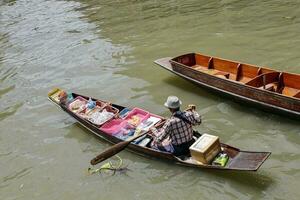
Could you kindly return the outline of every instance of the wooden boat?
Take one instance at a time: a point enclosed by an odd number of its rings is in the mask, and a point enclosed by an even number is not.
[[[234,61],[209,56],[196,53],[191,53],[172,58],[164,58],[156,60],[155,63],[164,68],[178,75],[199,85],[227,95],[229,95],[235,99],[242,100],[258,105],[269,110],[300,117],[300,75],[284,72],[277,71],[264,67],[241,63]]]
[[[147,146],[141,146],[137,144],[132,143],[126,148],[133,152],[144,156],[148,156],[165,160],[178,164],[192,167],[225,170],[253,171],[259,170],[258,169],[269,156],[272,153],[268,152],[261,152],[243,151],[237,148],[221,143],[221,147],[222,151],[226,153],[230,157],[225,167],[217,166],[209,164],[204,164],[197,162],[190,157],[180,158],[166,152],[158,151]],[[102,138],[106,140],[111,143],[115,144],[124,141],[118,138],[100,130],[100,127],[95,125],[89,121],[79,116],[70,110],[67,106],[60,104],[57,95],[62,90],[56,89],[52,91],[48,93],[48,99],[64,111],[77,120],[79,124],[97,136]],[[90,98],[88,97],[74,93],[72,93],[73,97],[75,98],[79,96],[87,100]],[[126,108],[122,106],[115,104],[111,105],[121,111]],[[92,98],[92,100],[97,101],[97,99]],[[194,136],[198,136],[196,131]]]

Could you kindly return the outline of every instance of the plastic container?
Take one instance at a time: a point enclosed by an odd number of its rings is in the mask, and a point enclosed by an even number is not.
[[[69,110],[71,105],[72,107],[72,103],[76,101],[77,100],[84,101],[82,102],[88,103],[88,99],[86,99],[80,96],[77,96],[77,97],[73,99],[73,101],[69,103]],[[108,103],[103,101],[97,100],[96,101],[96,106],[97,106],[101,108],[105,107],[106,106],[110,104]],[[95,100],[91,98],[91,100],[95,101]]]
[[[102,108],[106,106],[110,104],[108,103],[103,101],[97,100],[96,102],[96,106],[97,106],[101,108]]]
[[[150,115],[149,112],[143,110],[138,108],[135,108],[129,113],[128,114],[124,119],[134,126],[138,126],[141,122],[148,118],[149,118]]]
[[[125,109],[121,110],[119,114],[120,118],[124,118],[128,115],[131,110],[130,108],[123,108]]]
[[[127,123],[128,122],[122,119],[114,119],[110,121],[102,125],[103,126],[99,129],[102,131],[110,135],[114,135],[118,133],[121,129],[126,127]]]
[[[59,99],[59,95],[62,90],[58,88],[55,88],[48,93],[48,97],[58,104],[60,103]]]
[[[146,131],[147,131],[156,124],[161,121],[162,121],[162,119],[157,117],[154,117],[150,115],[150,116],[140,123],[136,128],[137,130]]]
[[[70,102],[68,106],[69,110],[70,110],[75,113],[81,112],[81,111],[85,108],[81,107],[87,103],[87,100],[84,98],[80,96],[78,96],[71,102]]]
[[[100,126],[113,118],[116,115],[112,112],[109,112],[105,109],[101,111],[101,110],[96,108],[94,112],[90,112],[90,114],[85,117],[88,120],[92,123],[97,126]]]
[[[111,120],[111,119],[116,118],[116,117],[119,112],[119,110],[117,108],[113,107],[112,106],[107,104],[103,104],[102,108],[99,109],[101,110],[97,112],[104,112],[105,109],[106,111],[115,114],[110,118],[106,119],[105,121],[100,124],[97,124],[93,123],[96,125],[100,126],[106,123]],[[99,107],[98,105],[95,107]]]
[[[104,110],[105,109],[109,112],[111,112],[115,114],[115,117],[119,112],[120,111],[116,108],[108,104],[104,104],[101,108],[101,110]]]
[[[97,102],[95,108],[92,109],[86,108],[80,112],[76,114],[80,115],[79,116],[88,120],[93,124],[97,126],[100,126],[112,119],[115,118],[119,111],[118,109],[113,107],[110,105],[103,103],[101,103]],[[105,109],[107,113],[108,112],[113,113],[113,114],[111,117],[107,118],[102,121],[102,120],[97,119],[97,116],[100,117],[102,112],[104,112]],[[96,119],[94,118],[95,119],[92,118],[96,116]],[[104,117],[104,115],[101,116]],[[101,106],[103,107],[100,107]]]
[[[214,159],[212,163],[212,165],[225,167],[229,159],[229,157],[226,153],[222,153],[222,152],[218,154]]]
[[[145,138],[137,144],[140,146],[146,147],[149,143],[150,143],[152,139],[148,137],[145,137]]]

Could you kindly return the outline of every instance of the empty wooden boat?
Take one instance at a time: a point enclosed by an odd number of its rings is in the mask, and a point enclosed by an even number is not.
[[[148,145],[144,146],[139,143],[132,143],[126,148],[129,150],[140,155],[148,156],[165,160],[172,162],[176,164],[184,165],[192,167],[213,169],[222,170],[229,170],[252,171],[256,171],[263,163],[267,159],[271,153],[269,152],[263,152],[243,151],[237,148],[221,143],[222,152],[226,153],[230,157],[227,163],[224,167],[210,164],[203,164],[196,161],[191,157],[177,157],[172,154],[165,152],[160,151],[153,149]],[[49,100],[78,121],[79,124],[95,135],[104,139],[111,143],[115,144],[120,142],[124,140],[105,131],[104,127],[112,121],[109,121],[99,126],[84,118],[70,110],[69,106],[64,105],[59,102],[58,97],[58,93],[62,90],[55,89],[48,94]],[[115,104],[111,104],[112,108],[119,110],[120,114],[124,110],[129,110],[131,109]],[[73,93],[72,94],[73,98],[79,98],[87,100],[90,98],[88,97]],[[107,103],[106,101],[91,98],[92,100]],[[150,114],[159,118],[164,119],[163,117],[156,115],[150,113]],[[199,133],[195,132],[195,137],[199,137]]]
[[[264,67],[241,63],[234,61],[209,56],[196,53],[191,53],[172,58],[164,58],[156,60],[155,63],[164,68],[186,79],[208,88],[224,94],[230,95],[236,99],[241,99],[251,103],[254,103],[270,110],[293,115],[293,116],[300,117],[300,75],[291,73],[277,71]]]

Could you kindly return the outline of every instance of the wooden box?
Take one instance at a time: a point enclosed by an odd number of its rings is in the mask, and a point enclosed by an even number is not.
[[[219,141],[219,137],[207,134],[204,134],[194,142],[193,145],[190,146],[190,151],[191,155],[195,160],[204,164],[209,164],[213,159],[221,150],[221,146]]]

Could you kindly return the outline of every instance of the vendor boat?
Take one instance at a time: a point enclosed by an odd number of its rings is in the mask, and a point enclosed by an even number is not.
[[[148,118],[158,119],[156,126],[160,126],[166,121],[163,117],[153,114],[138,108],[131,109],[117,104],[111,104],[106,101],[96,99],[74,93],[70,93],[73,99],[68,104],[61,103],[58,96],[61,90],[57,88],[48,93],[48,99],[72,117],[77,120],[78,123],[92,133],[101,138],[104,139],[113,144],[119,143],[125,140],[130,140],[130,137],[134,137],[136,136],[131,136],[124,138],[122,134],[112,134],[114,125],[125,119],[134,111],[141,117],[148,115]],[[210,164],[204,164],[195,160],[190,156],[185,156],[177,157],[170,153],[156,150],[151,148],[145,140],[152,138],[146,134],[144,139],[139,142],[136,140],[130,143],[127,147],[127,149],[137,154],[166,160],[174,163],[191,167],[224,170],[253,171],[259,170],[258,169],[270,155],[270,152],[262,152],[244,151],[226,144],[221,143],[221,147],[222,153],[227,155],[229,158],[225,166],[222,166]],[[82,109],[81,112],[77,101],[83,101],[87,102],[91,100],[97,102],[96,105],[101,109],[105,108],[114,114],[114,118],[108,120],[99,125],[99,124],[82,114]],[[195,137],[199,137],[200,133],[194,132]],[[124,117],[123,114],[129,112],[126,117]],[[135,117],[131,116],[131,121]]]
[[[300,75],[284,72],[277,71],[264,67],[257,66],[219,58],[205,55],[198,53],[190,53],[173,58],[169,57],[156,60],[155,63],[167,70],[175,74],[206,88],[211,89],[222,94],[228,95],[238,100],[243,100],[249,103],[252,103],[268,110],[277,112],[300,118]]]

